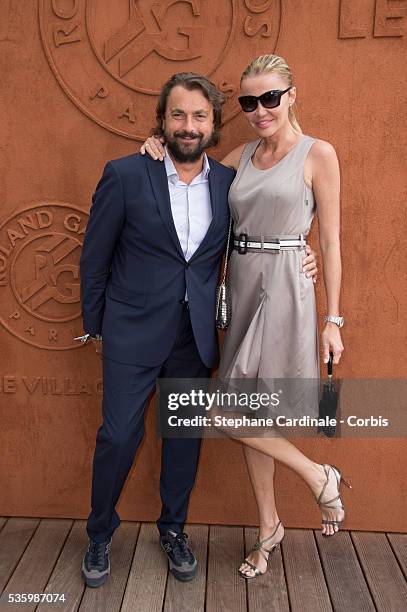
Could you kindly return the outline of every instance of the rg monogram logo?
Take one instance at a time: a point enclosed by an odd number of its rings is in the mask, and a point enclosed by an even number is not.
[[[82,329],[80,302],[79,259],[88,215],[72,206],[61,203],[34,204],[23,210],[16,212],[1,225],[0,232],[0,321],[11,333],[29,344],[46,349],[61,350],[73,348],[79,345],[72,340]]]
[[[78,304],[80,297],[79,266],[75,264],[63,263],[73,251],[79,247],[78,241],[63,235],[54,234],[45,236],[32,254],[33,274],[34,278],[30,282],[22,285],[21,296],[21,302],[34,314],[39,312],[41,306],[51,299],[61,304]]]
[[[48,62],[62,88],[81,111],[104,128],[129,138],[143,140],[150,130],[155,114],[156,98],[164,82],[175,72],[194,71],[208,76],[226,96],[224,119],[225,123],[239,112],[237,97],[240,74],[251,58],[262,53],[273,53],[280,29],[281,0],[118,0],[114,3],[109,0],[39,0],[39,13],[41,36]]]
[[[108,64],[119,52],[124,51],[119,60],[119,77],[124,76],[153,51],[157,53],[162,57],[169,60],[190,60],[202,56],[203,47],[204,27],[199,25],[181,26],[176,27],[177,34],[187,38],[185,49],[170,46],[168,39],[170,33],[166,31],[166,18],[169,8],[175,5],[184,3],[190,5],[193,17],[199,17],[201,13],[200,8],[201,0],[164,0],[160,3],[154,4],[149,8],[154,19],[152,31],[149,31],[147,24],[153,20],[143,17],[142,13],[138,6],[138,0],[129,0],[129,21],[109,38],[104,45],[104,59]],[[128,45],[131,45],[129,49],[125,50]]]

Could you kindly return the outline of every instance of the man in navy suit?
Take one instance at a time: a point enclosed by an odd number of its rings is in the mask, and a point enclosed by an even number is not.
[[[97,433],[93,465],[91,512],[86,526],[90,542],[82,564],[82,572],[87,585],[95,587],[105,583],[110,572],[109,551],[113,532],[121,523],[115,508],[143,436],[145,404],[158,378],[208,378],[218,359],[218,347],[215,323],[215,300],[220,264],[225,245],[229,221],[228,190],[236,172],[207,157],[204,150],[218,143],[223,97],[213,84],[204,77],[191,73],[175,74],[164,86],[157,107],[157,123],[166,141],[167,153],[164,164],[136,154],[108,162],[94,194],[81,257],[82,313],[86,340],[92,337],[99,353],[103,337],[103,423]],[[200,439],[163,438],[160,486],[162,509],[157,523],[162,550],[167,554],[171,571],[179,580],[190,580],[196,573],[197,563],[183,532],[191,489],[194,484],[200,449]]]

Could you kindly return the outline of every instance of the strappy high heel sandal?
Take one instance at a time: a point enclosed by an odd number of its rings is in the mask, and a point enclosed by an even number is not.
[[[318,505],[322,508],[334,509],[339,510],[345,510],[340,495],[340,485],[342,481],[350,490],[353,487],[343,478],[339,469],[335,466],[327,464],[321,464],[325,472],[326,480],[319,495],[316,499]],[[337,482],[337,487],[338,495],[331,499],[323,502],[321,500],[329,481],[330,469],[334,472]],[[331,525],[338,527],[338,531],[343,523],[344,519],[340,521],[334,520],[322,519],[322,525]],[[321,534],[324,536],[329,537],[338,532],[334,532],[334,534]],[[340,505],[331,505],[339,499]]]
[[[262,540],[257,539],[256,543],[254,547],[250,552],[256,551],[258,550],[264,559],[268,563],[270,556],[276,549],[280,544],[284,536],[277,542],[272,545],[270,549],[266,549],[263,545],[268,541],[276,534],[277,530],[282,523],[280,520],[275,529],[271,535],[266,538]],[[243,578],[248,579],[254,578],[258,576],[264,575],[267,571],[261,572],[258,567],[253,564],[246,559],[242,562],[246,564],[255,572],[251,575],[249,575],[239,569],[238,570],[239,573]]]

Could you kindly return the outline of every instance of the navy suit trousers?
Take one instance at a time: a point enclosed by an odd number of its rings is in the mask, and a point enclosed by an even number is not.
[[[148,398],[156,383],[156,378],[208,378],[211,372],[203,363],[198,352],[191,325],[189,310],[185,304],[176,340],[169,356],[163,364],[155,367],[148,367],[122,363],[103,358],[103,400],[102,404],[103,422],[97,433],[93,464],[92,490],[91,503],[92,509],[87,521],[87,532],[90,538],[98,542],[108,541],[120,522],[120,518],[115,508],[144,434],[144,412]],[[162,503],[161,515],[157,522],[160,533],[165,534],[168,529],[182,532],[186,518],[190,494],[195,481],[200,449],[201,439],[166,438],[162,440],[160,491]]]

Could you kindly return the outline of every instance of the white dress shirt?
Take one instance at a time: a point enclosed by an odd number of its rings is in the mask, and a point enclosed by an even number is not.
[[[180,244],[186,260],[190,259],[201,243],[207,232],[212,219],[212,210],[211,206],[208,175],[210,168],[207,156],[204,154],[203,171],[188,184],[180,180],[173,162],[166,147],[166,153],[164,160],[168,181],[172,215]]]

